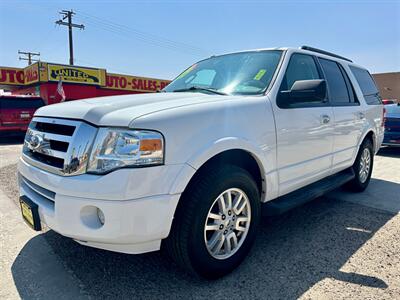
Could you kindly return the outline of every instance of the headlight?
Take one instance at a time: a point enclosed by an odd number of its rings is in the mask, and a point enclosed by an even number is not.
[[[99,174],[106,173],[119,168],[126,167],[137,167],[157,165],[163,164],[164,160],[164,145],[163,136],[159,133],[154,131],[142,130],[116,129],[110,128],[100,128],[97,134],[90,156],[87,172]]]

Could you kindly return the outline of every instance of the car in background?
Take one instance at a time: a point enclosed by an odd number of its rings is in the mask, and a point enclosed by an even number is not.
[[[12,95],[0,95],[0,135],[8,134],[21,133],[25,133],[32,118],[35,111],[39,108],[45,105],[44,101],[40,97],[34,96]]]
[[[385,124],[384,138],[382,146],[400,146],[400,103],[396,103],[398,104],[391,104],[385,105],[385,111],[386,109],[384,125]]]
[[[392,104],[396,104],[398,103],[397,99],[383,99],[382,102],[384,105]]]

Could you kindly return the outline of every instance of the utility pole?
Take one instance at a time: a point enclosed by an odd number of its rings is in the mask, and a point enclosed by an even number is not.
[[[83,24],[76,24],[72,23],[72,17],[75,13],[71,10],[70,11],[64,10],[60,11],[62,12],[58,12],[62,15],[62,19],[59,20],[55,22],[56,24],[61,25],[68,26],[69,34],[69,51],[70,53],[69,64],[72,65],[74,64],[73,51],[73,46],[72,29],[73,27],[81,29],[85,28]],[[67,19],[67,22],[64,21]]]
[[[28,65],[31,65],[33,61],[38,61],[40,60],[32,59],[33,56],[40,56],[40,53],[29,52],[25,52],[18,50],[18,54],[26,55],[24,56],[26,57],[23,57],[19,56],[19,60],[26,60],[28,61]]]

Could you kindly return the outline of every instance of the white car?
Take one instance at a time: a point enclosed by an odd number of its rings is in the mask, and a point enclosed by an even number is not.
[[[280,48],[246,51],[211,57],[194,64],[182,73],[160,93],[106,97],[45,106],[36,112],[27,132],[19,167],[20,203],[24,219],[37,231],[44,225],[84,245],[119,252],[137,254],[165,248],[178,264],[193,273],[208,278],[217,278],[233,270],[247,255],[255,238],[262,210],[265,214],[281,213],[345,183],[354,191],[363,191],[369,183],[375,154],[380,147],[383,137],[383,108],[377,88],[368,71],[345,58],[319,49],[304,46],[298,49]]]

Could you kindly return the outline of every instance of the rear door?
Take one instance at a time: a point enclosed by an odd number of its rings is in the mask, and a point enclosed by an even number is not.
[[[358,142],[360,140],[365,121],[366,121],[365,114],[356,96],[354,89],[346,72],[342,65],[335,61],[327,59],[320,58],[318,59],[327,82],[329,101],[333,109],[334,123],[333,153],[332,160],[332,173],[350,166],[357,150]]]

